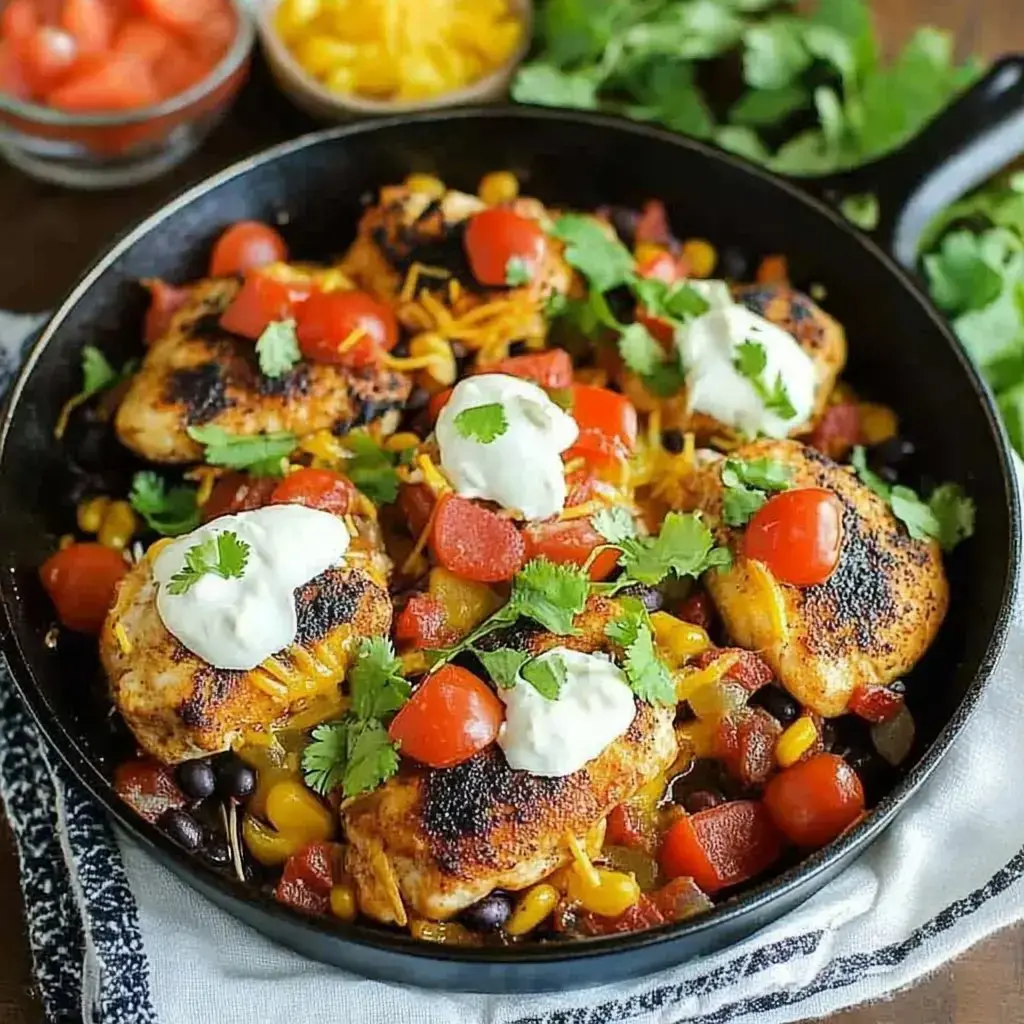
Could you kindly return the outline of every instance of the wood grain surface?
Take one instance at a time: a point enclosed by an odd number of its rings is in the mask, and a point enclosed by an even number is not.
[[[309,129],[313,125],[273,91],[263,73],[258,70],[234,111],[201,152],[174,173],[150,185],[115,194],[74,193],[36,184],[0,164],[0,221],[4,236],[4,255],[0,260],[0,307],[34,312],[52,305],[111,238],[186,185],[251,152]],[[886,1003],[851,1010],[834,1017],[836,1024],[1016,1024],[1024,1023],[1024,928],[1023,924],[993,937],[923,982]],[[955,31],[959,50],[991,57],[1013,49],[1024,51],[1024,0],[875,0],[875,14],[888,50],[895,48],[919,24],[929,22]],[[23,922],[16,860],[7,823],[0,817],[0,966],[0,1024],[37,1024],[44,1019],[31,985],[30,956]]]

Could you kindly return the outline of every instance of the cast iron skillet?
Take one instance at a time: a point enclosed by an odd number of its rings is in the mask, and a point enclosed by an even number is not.
[[[5,649],[19,690],[44,733],[81,781],[131,835],[199,891],[264,933],[302,953],[370,976],[456,990],[523,991],[577,987],[647,973],[733,943],[794,907],[836,875],[874,840],[947,751],[976,704],[1005,639],[1019,554],[1019,510],[1008,449],[989,394],[945,325],[905,272],[875,244],[807,192],[707,146],[661,131],[594,115],[522,108],[456,111],[362,123],[298,139],[231,168],[181,196],[120,240],[85,276],[55,314],[14,387],[0,437],[0,585]],[[136,280],[152,275],[181,282],[203,275],[210,244],[225,224],[245,218],[282,222],[293,253],[315,258],[339,253],[351,237],[361,198],[415,170],[437,172],[448,183],[471,191],[484,171],[513,168],[533,195],[581,208],[662,197],[679,232],[737,246],[754,258],[773,252],[787,253],[796,283],[820,282],[828,288],[827,308],[845,324],[850,340],[849,378],[863,390],[900,411],[904,432],[920,443],[919,465],[935,479],[960,481],[978,501],[978,534],[950,560],[953,603],[939,641],[916,672],[909,699],[922,737],[911,770],[862,825],[792,869],[691,922],[636,934],[513,950],[440,948],[388,930],[314,922],[208,870],[120,804],[107,775],[127,750],[101,695],[93,642],[63,636],[55,651],[43,643],[54,618],[34,571],[70,523],[73,480],[51,432],[62,402],[79,387],[79,352],[84,343],[97,344],[116,362],[136,354],[145,298]],[[1024,103],[1024,60],[1005,63],[910,147],[867,170],[814,185],[832,192],[878,189],[883,202],[882,242],[890,245],[904,210],[930,164],[1005,120]]]

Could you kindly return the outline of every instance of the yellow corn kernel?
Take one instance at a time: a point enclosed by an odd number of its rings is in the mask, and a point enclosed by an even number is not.
[[[711,642],[705,630],[697,625],[685,622],[664,611],[656,611],[650,616],[656,645],[660,648],[671,668],[680,667],[689,658],[702,653],[710,648]]]
[[[483,177],[479,185],[478,192],[479,198],[488,205],[495,205],[512,201],[517,198],[519,191],[519,181],[511,171],[496,171],[487,174]]]
[[[505,927],[506,933],[512,936],[525,935],[536,927],[552,913],[559,900],[559,892],[552,885],[541,883],[529,889],[519,900]]]
[[[328,430],[323,429],[314,432],[301,440],[299,444],[299,449],[313,456],[314,464],[321,468],[336,468],[347,459],[348,453],[343,440],[336,437]]]
[[[324,10],[319,20],[319,24],[332,33],[349,41],[361,43],[379,41],[385,31],[382,15],[382,3],[368,0],[356,0],[350,3],[341,3],[333,0],[324,5]]]
[[[451,921],[434,921],[421,918],[414,918],[409,923],[409,930],[413,937],[425,941],[442,944],[459,945],[476,945],[478,940],[467,928],[457,922]]]
[[[620,916],[636,903],[640,895],[640,887],[633,875],[604,868],[597,868],[598,884],[593,884],[579,868],[578,864],[571,868],[568,878],[568,898],[579,903],[583,909],[602,916],[612,918]]]
[[[717,265],[718,254],[713,245],[704,239],[690,239],[683,244],[681,254],[688,265],[691,276],[697,278],[709,278]]]
[[[686,722],[676,728],[676,735],[679,745],[692,751],[695,757],[710,757],[714,755],[716,747],[716,738],[719,724],[716,720],[708,719],[702,720],[698,719]]]
[[[86,533],[94,534],[98,533],[107,509],[111,502],[109,497],[100,495],[83,501],[76,508],[76,521],[79,529]]]
[[[384,440],[383,445],[384,449],[393,452],[399,452],[411,448],[418,447],[421,442],[419,436],[414,433],[407,431],[403,431],[394,434]]]
[[[795,764],[815,742],[817,738],[817,729],[812,719],[806,715],[799,718],[786,728],[776,741],[775,754],[778,764],[784,768]]]
[[[478,33],[473,42],[475,49],[479,51],[488,65],[496,68],[511,58],[522,37],[522,24],[518,21],[509,19],[498,23],[491,23],[485,30]]]
[[[334,832],[334,815],[297,779],[286,779],[273,786],[267,795],[266,814],[273,826],[283,833],[300,836],[305,843],[328,840]]]
[[[252,856],[260,863],[266,866],[280,865],[309,842],[300,835],[280,833],[262,823],[247,813],[243,819],[242,831],[243,839]]]
[[[723,653],[703,668],[688,670],[676,675],[676,694],[678,700],[686,700],[693,692],[710,683],[718,681],[729,671],[739,658],[738,652],[733,651]]]
[[[356,55],[356,49],[349,44],[326,35],[314,34],[304,38],[296,44],[294,51],[296,59],[305,71],[317,78],[325,77],[337,68],[350,65]]]
[[[347,95],[355,92],[355,76],[350,66],[339,66],[327,72],[323,77],[324,86],[332,92],[342,95]]]
[[[291,42],[299,37],[311,24],[320,13],[321,7],[321,0],[282,0],[274,16],[274,28],[284,41]]]
[[[461,635],[467,633],[499,608],[502,602],[491,588],[485,584],[462,578],[442,567],[435,567],[430,573],[428,589],[431,596],[437,598],[445,609],[446,621]]]
[[[115,550],[123,550],[130,541],[137,528],[137,521],[134,513],[129,503],[125,501],[112,501],[108,506],[104,514],[97,536],[100,543]]]
[[[352,65],[355,76],[355,90],[362,94],[378,97],[387,97],[393,94],[399,89],[401,82],[398,66],[380,44],[369,44],[359,47]]]
[[[405,186],[412,192],[424,193],[434,198],[439,198],[444,195],[446,188],[445,184],[435,176],[423,173],[411,173],[405,180]]]
[[[876,445],[888,440],[895,436],[898,432],[898,420],[893,410],[887,406],[875,403],[861,402],[859,406],[861,433],[864,443],[868,445]]]
[[[76,543],[76,537],[72,534],[68,533],[63,535],[59,539],[58,547],[61,551],[71,546]]]
[[[635,245],[634,252],[634,257],[637,264],[641,264],[647,260],[652,260],[658,256],[668,251],[665,246],[656,243],[648,242],[639,242]]]
[[[397,96],[404,99],[422,99],[438,95],[451,90],[454,84],[445,75],[442,69],[427,53],[415,52],[403,55],[398,65],[396,91]]]
[[[741,708],[746,704],[748,695],[744,687],[740,684],[719,681],[707,684],[692,692],[688,698],[688,702],[693,713],[701,720],[720,720],[732,712]]]
[[[356,918],[358,911],[357,901],[354,887],[350,882],[344,881],[332,886],[330,894],[330,906],[332,915],[343,921],[350,922]]]

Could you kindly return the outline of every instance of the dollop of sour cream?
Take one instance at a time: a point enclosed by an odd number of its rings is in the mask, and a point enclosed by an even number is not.
[[[777,325],[737,303],[724,302],[717,295],[708,297],[712,304],[708,311],[676,328],[675,341],[686,380],[689,411],[704,413],[733,428],[753,436],[785,437],[796,427],[806,422],[813,412],[816,383],[815,365],[793,336]],[[775,411],[769,410],[754,383],[736,368],[737,348],[747,341],[763,346],[767,364],[760,378],[766,388],[773,388],[777,379],[781,379],[795,414],[784,419]]]
[[[599,755],[614,740],[626,732],[636,713],[634,696],[623,673],[606,655],[584,653],[558,646],[539,656],[538,661],[561,658],[568,675],[556,701],[545,697],[521,677],[511,689],[500,690],[499,695],[506,705],[506,717],[497,740],[511,767],[542,776],[559,777],[571,774]]]
[[[167,630],[192,652],[219,669],[250,670],[294,640],[298,628],[294,590],[341,561],[351,541],[344,521],[326,512],[296,504],[281,504],[217,518],[160,549],[153,563],[153,574],[157,584],[156,609]],[[226,579],[212,573],[203,574],[183,594],[170,593],[170,579],[185,568],[187,551],[226,532],[232,532],[250,548],[243,575]]]
[[[438,418],[435,430],[442,467],[459,496],[497,501],[504,509],[519,510],[530,520],[546,519],[563,511],[567,494],[561,453],[573,445],[578,436],[578,425],[537,384],[504,374],[482,374],[464,378],[456,386]],[[501,407],[506,427],[499,435],[485,441],[467,431],[461,413],[496,404]]]

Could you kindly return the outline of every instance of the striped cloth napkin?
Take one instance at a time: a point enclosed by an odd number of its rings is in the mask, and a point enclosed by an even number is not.
[[[213,906],[120,835],[42,741],[0,664],[0,789],[18,846],[22,889],[38,987],[49,1019],[114,1024],[250,1024],[254,1021],[353,1022],[360,1024],[667,1024],[673,1022],[772,1024],[824,1016],[855,1004],[881,999],[921,978],[988,935],[1024,917],[1024,787],[1006,784],[1017,779],[1024,710],[1018,682],[1024,673],[1024,597],[1015,610],[1009,646],[976,713],[947,757],[887,831],[857,863],[796,911],[739,945],[642,980],[580,991],[521,996],[450,994],[370,981],[304,959],[277,946]],[[22,340],[37,321],[0,314],[0,391],[20,357]]]

